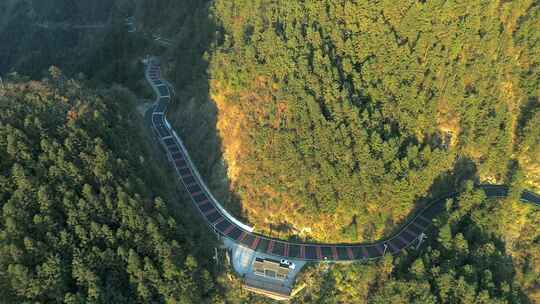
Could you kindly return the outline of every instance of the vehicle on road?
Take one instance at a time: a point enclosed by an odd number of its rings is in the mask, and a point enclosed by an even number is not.
[[[280,263],[281,265],[285,265],[289,268],[293,270],[294,270],[296,266],[295,265],[292,261],[291,263],[290,261],[285,259],[281,259]]]

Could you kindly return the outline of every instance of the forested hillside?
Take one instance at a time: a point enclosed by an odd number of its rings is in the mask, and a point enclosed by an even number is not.
[[[113,1],[74,2],[65,0],[33,1],[10,0],[0,2],[0,56],[0,73],[4,73],[10,70],[15,70],[21,73],[32,74],[37,74],[48,67],[46,64],[67,64],[66,59],[69,59],[69,55],[74,53],[76,48],[93,31],[75,31],[67,25],[78,25],[100,23],[108,23]]]
[[[294,303],[472,303],[540,303],[540,244],[538,240],[540,236],[540,210],[529,207],[517,202],[513,198],[503,201],[494,201],[486,200],[482,192],[474,191],[469,187],[457,200],[447,202],[448,214],[441,216],[436,223],[436,229],[428,236],[427,243],[418,251],[412,250],[394,260],[389,256],[376,263],[337,266],[327,269],[323,266],[314,267],[305,272],[300,280],[308,285],[307,289]]]
[[[206,246],[212,246],[211,236],[206,231],[202,233],[190,220],[190,210],[175,204],[175,199],[163,200],[160,195],[166,193],[167,175],[159,170],[159,163],[149,155],[149,140],[141,132],[142,123],[134,108],[134,97],[125,89],[115,87],[102,91],[87,90],[81,84],[62,75],[58,69],[51,68],[49,77],[41,82],[13,79],[5,81],[0,90],[0,292],[2,303],[200,303],[216,295],[213,277],[206,267],[211,251]],[[184,209],[182,214],[174,210]]]
[[[280,236],[299,234],[309,238],[331,241],[355,241],[376,239],[390,231],[410,214],[419,199],[437,190],[439,181],[447,179],[448,172],[459,175],[468,172],[477,176],[479,182],[504,183],[517,174],[526,176],[530,186],[538,186],[539,117],[540,9],[538,2],[530,0],[511,1],[312,1],[216,0],[210,11],[218,30],[215,39],[217,45],[209,57],[210,96],[217,108],[217,127],[232,189],[239,198],[247,216],[257,229],[268,232],[271,227],[281,226]]]
[[[116,82],[135,87],[134,73],[139,70],[130,64],[135,50],[143,51],[141,41],[129,40],[124,23],[124,18],[134,11],[135,1],[127,0],[102,0],[88,1],[54,0],[43,1],[37,0],[9,0],[0,2],[0,75],[15,72],[38,79],[44,76],[43,72],[51,65],[59,66],[65,71],[80,78],[95,79],[98,86],[102,82]]]
[[[0,91],[0,200],[2,207],[0,218],[0,282],[2,301],[9,303],[35,302],[56,303],[137,303],[160,302],[197,303],[271,303],[243,291],[237,281],[209,270],[207,263],[211,249],[204,247],[212,241],[188,224],[189,211],[159,198],[166,178],[148,154],[146,139],[139,130],[131,94],[119,87],[100,92],[87,89],[80,84],[63,76],[59,70],[52,68],[47,79],[41,82],[12,79]],[[292,302],[303,303],[537,303],[540,299],[540,223],[539,210],[517,202],[514,194],[506,201],[489,201],[469,183],[458,200],[446,202],[448,213],[440,216],[421,251],[412,250],[395,259],[390,256],[375,263],[360,263],[337,266],[311,265],[297,281],[308,286]],[[169,207],[182,211],[185,217],[177,219]]]
[[[439,216],[419,250],[409,249],[400,255],[366,263],[308,265],[296,282],[306,287],[290,302],[294,303],[540,303],[540,210],[516,201],[521,188],[540,189],[540,7],[538,1],[454,1],[238,0],[134,1],[8,0],[0,2],[0,115],[0,303],[274,303],[244,291],[237,276],[211,262],[215,240],[192,210],[170,171],[163,169],[162,151],[152,151],[154,144],[142,128],[142,119],[135,109],[135,96],[118,82],[143,96],[150,92],[144,81],[140,59],[146,54],[159,55],[165,78],[174,83],[177,95],[168,115],[214,193],[234,213],[253,224],[257,230],[276,236],[340,242],[374,240],[393,232],[424,199],[448,191],[463,191],[457,199],[446,202],[447,212]],[[507,183],[513,187],[509,199],[488,200],[472,187],[473,182]],[[175,41],[171,49],[157,45],[141,33],[159,33]],[[69,29],[66,25],[108,22],[110,26],[94,32]],[[127,35],[123,17],[135,14],[139,33]],[[49,65],[62,65],[69,77]]]

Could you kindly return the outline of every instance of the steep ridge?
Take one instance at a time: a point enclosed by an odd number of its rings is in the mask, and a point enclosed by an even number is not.
[[[108,1],[104,0],[88,1],[76,1],[60,0],[38,1],[9,0],[0,2],[0,73],[7,73],[13,71],[36,78],[42,77],[41,72],[51,65],[58,66],[65,70],[69,67],[79,64],[85,56],[80,55],[87,51],[89,45],[99,45],[98,37],[104,33],[111,24],[111,18],[115,5],[119,5],[120,1]],[[75,73],[80,71],[74,68]]]
[[[156,104],[148,110],[151,117],[151,126],[155,135],[165,149],[168,158],[189,194],[193,202],[207,223],[219,235],[230,239],[245,247],[261,252],[279,257],[311,261],[345,261],[377,259],[388,253],[393,255],[417,243],[437,215],[444,210],[444,203],[447,199],[456,198],[459,193],[455,192],[434,200],[421,210],[394,235],[386,239],[371,243],[343,244],[303,243],[293,242],[272,238],[253,232],[252,228],[242,223],[229,214],[211,194],[191,161],[187,150],[179,137],[168,122],[165,115],[171,96],[167,84],[161,79],[159,61],[155,58],[151,58],[146,61],[145,76],[156,93]],[[500,198],[508,196],[510,187],[503,185],[479,185],[478,188],[482,189],[488,198]],[[525,190],[519,198],[523,202],[540,206],[540,195]]]

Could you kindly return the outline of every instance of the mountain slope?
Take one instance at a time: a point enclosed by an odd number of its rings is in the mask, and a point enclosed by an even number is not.
[[[216,126],[221,137],[232,190],[239,196],[248,219],[260,230],[285,236],[299,234],[319,240],[373,240],[390,231],[410,213],[416,201],[439,187],[436,181],[445,180],[453,169],[455,175],[474,174],[483,182],[503,183],[517,171],[535,166],[519,161],[524,125],[529,117],[526,113],[539,111],[538,52],[531,51],[538,47],[538,4],[533,1],[501,2],[407,1],[397,5],[393,2],[303,1],[215,1],[213,12],[217,23],[223,29],[217,39],[222,42],[211,56],[210,71],[210,94],[218,110]]]
[[[8,81],[0,93],[0,205],[0,283],[2,300],[11,303],[34,302],[61,303],[117,303],[168,302],[199,303],[215,294],[211,275],[199,262],[206,264],[209,241],[198,244],[194,239],[197,232],[196,226],[187,229],[189,213],[184,211],[184,218],[174,218],[168,208],[175,205],[170,201],[166,204],[158,195],[161,172],[157,171],[156,163],[150,165],[144,137],[131,117],[138,115],[134,112],[133,97],[125,89],[117,88],[98,92],[86,89],[76,82],[65,78],[53,67],[49,78],[41,82]]]

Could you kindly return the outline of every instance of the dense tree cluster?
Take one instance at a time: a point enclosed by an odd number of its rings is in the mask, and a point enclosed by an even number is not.
[[[448,213],[438,218],[435,227],[419,251],[412,250],[394,260],[389,256],[375,263],[346,265],[333,267],[328,270],[323,267],[315,267],[305,272],[301,280],[308,286],[305,292],[294,303],[470,303],[536,303],[540,302],[539,245],[540,229],[538,225],[539,210],[530,209],[520,204],[521,210],[520,215],[516,215],[504,206],[511,206],[515,201],[495,201],[487,200],[481,191],[474,191],[470,188],[456,200],[447,202]],[[520,222],[519,217],[528,217],[529,221],[520,221],[526,224],[514,229],[519,237],[503,240],[500,229],[511,229],[511,225],[500,222],[501,216],[515,224]]]
[[[217,126],[223,141],[223,150],[233,188],[240,198],[249,218],[257,228],[268,231],[269,224],[282,224],[292,235],[303,231],[307,237],[332,241],[376,239],[409,215],[416,199],[425,195],[436,179],[452,168],[456,159],[471,159],[476,165],[481,181],[505,182],[509,176],[522,169],[538,171],[538,125],[529,113],[538,111],[540,44],[538,23],[540,19],[538,2],[529,0],[511,1],[354,1],[316,1],[216,0],[212,11],[215,21],[222,29],[216,38],[219,45],[210,57],[210,93],[219,110]]]
[[[61,65],[73,64],[82,59],[76,55],[81,55],[82,48],[77,49],[78,45],[84,43],[87,48],[90,42],[86,39],[94,32],[77,32],[61,26],[57,27],[46,28],[47,25],[69,24],[84,24],[107,23],[113,6],[116,1],[99,0],[87,2],[81,2],[66,0],[34,1],[11,0],[0,2],[0,42],[0,74],[12,70],[36,77],[43,76],[39,74],[52,64]]]
[[[37,78],[51,63],[68,64],[74,73],[81,71],[96,84],[119,82],[136,88],[141,69],[132,58],[149,52],[163,51],[163,69],[176,84],[181,101],[168,114],[180,131],[189,133],[185,140],[218,197],[229,197],[219,150],[221,145],[233,191],[239,196],[250,220],[259,230],[282,229],[282,236],[295,234],[332,241],[376,239],[403,220],[413,208],[415,200],[431,192],[435,180],[454,168],[456,160],[472,159],[482,180],[513,183],[512,195],[505,201],[488,200],[470,185],[458,199],[446,202],[448,212],[437,219],[424,245],[395,258],[387,256],[379,262],[342,265],[311,265],[297,281],[307,286],[292,303],[540,303],[540,212],[516,201],[520,188],[540,186],[540,68],[540,8],[535,0],[501,1],[289,1],[285,0],[145,1],[138,3],[138,27],[173,38],[176,42],[171,51],[152,45],[139,34],[128,36],[123,25],[124,14],[134,12],[136,1],[102,1],[84,2],[58,1],[8,1],[0,4],[0,40],[13,42],[0,45],[0,71],[15,67]],[[0,303],[35,303],[271,303],[242,290],[238,278],[209,271],[203,237],[183,218],[161,198],[160,184],[165,178],[144,150],[145,140],[134,125],[132,96],[120,87],[98,92],[88,90],[53,68],[42,82],[7,81],[0,94]],[[38,21],[85,22],[102,19],[112,11],[113,27],[91,38],[68,31],[45,31],[33,26]],[[216,125],[220,138],[211,133]]]
[[[0,290],[2,303],[200,303],[213,293],[213,280],[207,270],[199,265],[197,253],[201,245],[196,245],[189,231],[173,218],[165,203],[150,186],[154,184],[155,166],[145,163],[144,139],[132,121],[134,114],[133,97],[124,89],[116,88],[100,92],[91,91],[64,77],[57,68],[52,68],[50,77],[42,82],[7,82],[0,92]]]
[[[136,35],[129,35],[126,30],[125,17],[134,11],[134,0],[99,0],[87,2],[81,2],[66,0],[34,1],[14,0],[0,2],[0,40],[7,43],[0,43],[0,73],[17,72],[38,79],[44,76],[43,72],[51,65],[59,66],[65,71],[82,79],[94,80],[96,85],[113,82],[120,83],[132,89],[140,89],[144,83],[137,72],[142,69],[133,58],[143,52],[144,38]],[[77,28],[72,26],[96,25],[101,24],[103,28],[85,29]]]

